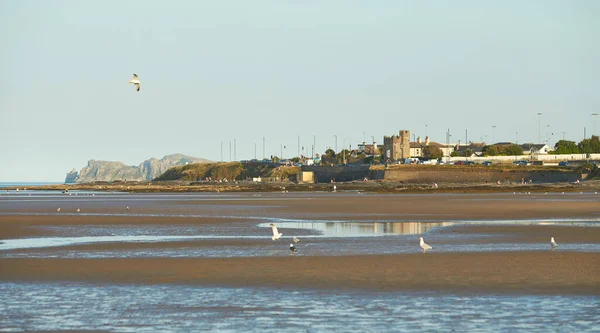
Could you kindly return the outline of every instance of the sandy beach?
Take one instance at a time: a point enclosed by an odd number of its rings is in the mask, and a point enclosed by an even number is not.
[[[600,244],[600,228],[592,226],[547,225],[500,225],[492,223],[459,224],[439,229],[429,237],[435,241],[434,250],[424,254],[418,252],[406,254],[344,255],[277,256],[202,258],[22,258],[0,257],[0,281],[72,281],[99,283],[178,284],[209,286],[274,286],[284,288],[333,289],[358,289],[384,291],[418,291],[596,295],[600,294],[600,252],[550,251],[549,236],[557,237],[559,244]],[[62,227],[86,226],[78,229],[83,235],[87,226],[198,226],[246,228],[248,235],[262,235],[264,229],[255,228],[256,221],[248,220],[248,216],[288,218],[293,217],[312,220],[341,219],[350,221],[368,218],[374,221],[395,219],[407,221],[467,221],[565,219],[571,218],[590,219],[598,218],[600,197],[589,195],[582,198],[558,194],[521,196],[508,194],[432,195],[323,195],[246,194],[237,196],[193,197],[164,195],[155,202],[132,197],[116,201],[85,197],[62,197],[49,200],[0,200],[0,240],[32,237],[63,236]],[[137,249],[157,251],[235,246],[256,247],[273,246],[268,234],[262,239],[221,239],[185,241],[83,244],[34,250],[27,249],[4,251],[5,254],[30,251],[53,253],[60,251],[126,251]],[[543,243],[547,251],[462,252],[461,248],[468,245],[507,242],[518,244]],[[185,213],[194,217],[138,216],[158,212]],[[400,240],[385,236],[379,241],[392,249]],[[305,241],[318,245],[327,242],[342,244],[343,239]],[[75,214],[76,207],[81,207],[82,214]],[[61,205],[61,214],[56,212],[56,205]],[[444,252],[436,251],[436,245],[444,248]],[[125,205],[131,206],[131,211],[124,211]],[[478,238],[471,235],[486,235]]]

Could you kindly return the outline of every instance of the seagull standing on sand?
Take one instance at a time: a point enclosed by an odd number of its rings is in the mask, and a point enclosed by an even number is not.
[[[137,89],[137,91],[140,91],[140,82],[138,78],[137,73],[136,75],[134,72],[133,77],[129,82],[135,85]]]
[[[419,239],[420,243],[420,247],[423,249],[423,253],[424,253],[428,250],[433,248],[432,247],[424,242],[423,238],[421,236]]]
[[[277,227],[276,228],[275,224],[271,223],[270,226],[272,229],[273,235],[272,240],[279,240],[282,235],[282,233],[279,233]]]
[[[296,254],[297,252],[297,250],[294,244],[290,244],[290,251],[291,253],[289,254]]]
[[[80,209],[78,207],[77,212],[80,212]]]
[[[129,211],[130,209],[130,207],[128,206],[126,206],[126,210]]]
[[[61,208],[59,208],[61,207],[57,208],[57,212],[60,212]]]
[[[558,246],[553,237],[552,236],[550,241],[552,250],[552,251],[556,250],[557,246]]]

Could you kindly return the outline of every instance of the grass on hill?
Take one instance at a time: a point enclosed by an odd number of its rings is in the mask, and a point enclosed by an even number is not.
[[[302,169],[298,167],[280,166],[268,163],[252,163],[226,162],[224,163],[197,163],[174,167],[169,169],[154,180],[157,181],[174,181],[178,180],[185,181],[201,181],[210,178],[214,180],[227,178],[231,180],[236,179],[243,179],[257,177],[264,177],[289,178],[293,176]]]

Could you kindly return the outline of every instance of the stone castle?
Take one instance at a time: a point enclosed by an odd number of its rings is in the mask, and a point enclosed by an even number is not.
[[[399,161],[409,157],[410,155],[410,130],[400,130],[399,135],[395,135],[390,137],[384,135],[384,160],[387,162]]]

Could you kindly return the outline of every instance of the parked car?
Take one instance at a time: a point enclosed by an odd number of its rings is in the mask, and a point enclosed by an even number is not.
[[[526,166],[530,163],[529,162],[525,160],[520,160],[522,161],[514,161],[513,164],[522,166]]]
[[[464,165],[466,164],[465,161],[456,161],[455,160],[454,165]]]
[[[558,163],[558,166],[562,166],[566,167],[571,166],[569,162],[565,161],[562,161]]]
[[[486,161],[482,162],[482,165],[487,166],[493,165],[492,164],[492,162],[490,161]]]

